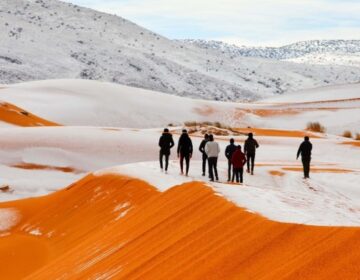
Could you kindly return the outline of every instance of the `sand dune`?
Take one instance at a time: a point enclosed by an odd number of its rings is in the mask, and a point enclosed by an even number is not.
[[[1,208],[16,210],[20,218],[19,222],[5,233],[6,237],[0,239],[0,253],[2,266],[7,268],[1,275],[6,279],[44,279],[260,279],[331,279],[335,274],[345,279],[356,279],[360,272],[359,263],[360,252],[353,249],[360,245],[360,230],[356,228],[320,227],[277,223],[245,211],[213,193],[211,189],[201,183],[193,182],[172,188],[162,194],[144,182],[126,177],[107,175],[96,177],[90,176],[61,191],[45,197],[5,203],[1,204]],[[6,254],[12,246],[13,255]]]
[[[10,103],[3,102],[1,103],[0,104],[0,121],[6,122],[6,123],[18,126],[28,127],[41,126],[60,126],[57,123],[49,121],[37,116]]]

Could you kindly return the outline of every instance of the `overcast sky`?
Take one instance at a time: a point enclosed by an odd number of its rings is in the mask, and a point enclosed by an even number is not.
[[[266,45],[277,46],[298,41],[314,39],[360,39],[360,0],[65,0],[65,1],[121,16],[153,31],[172,39],[193,38],[222,40],[233,43],[249,45]]]

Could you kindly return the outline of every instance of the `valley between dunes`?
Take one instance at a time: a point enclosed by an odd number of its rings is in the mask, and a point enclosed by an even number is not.
[[[0,156],[0,247],[1,279],[282,279],[358,279],[360,275],[360,191],[360,153],[358,141],[338,136],[343,129],[359,132],[360,109],[358,85],[334,87],[299,93],[251,104],[213,102],[176,97],[154,92],[98,82],[69,80],[27,83],[0,88]],[[236,142],[242,145],[248,132],[253,132],[260,145],[254,177],[245,173],[244,185],[225,184],[227,165],[223,153],[231,135],[215,136],[222,149],[219,165],[220,182],[210,183],[201,173],[200,153],[196,151],[202,138],[200,130],[191,135],[195,151],[191,164],[189,178],[179,175],[178,162],[173,151],[168,174],[160,172],[158,165],[158,139],[163,128],[172,122],[171,130],[176,142],[184,122],[219,122],[234,129]],[[295,160],[297,148],[304,135],[310,135],[314,146],[312,179],[308,181],[301,179],[301,163]],[[318,120],[327,127],[329,133],[311,133],[304,129],[307,121]],[[328,110],[330,104],[337,110]]]

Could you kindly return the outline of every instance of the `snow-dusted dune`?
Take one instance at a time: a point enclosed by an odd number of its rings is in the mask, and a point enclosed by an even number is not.
[[[97,81],[73,80],[51,80],[10,85],[0,89],[0,100],[14,104],[50,121],[65,125],[82,126],[96,126],[142,128],[157,128],[166,126],[170,124],[182,126],[186,121],[216,121],[234,127],[256,127],[295,130],[302,130],[306,128],[307,123],[317,121],[326,127],[327,133],[340,135],[346,130],[350,130],[355,134],[360,132],[360,84],[329,87],[303,91],[296,93],[265,100],[258,103],[238,103],[207,101],[173,96],[162,93]]]
[[[165,126],[171,123],[180,125],[187,121],[215,121],[226,122],[233,121],[227,116],[234,112],[235,105],[230,103],[221,103],[184,98],[151,91],[103,82],[83,80],[55,80],[51,81],[32,82],[8,86],[0,90],[0,100],[8,101],[44,118],[66,125],[89,126],[106,126],[139,128],[158,127]]]

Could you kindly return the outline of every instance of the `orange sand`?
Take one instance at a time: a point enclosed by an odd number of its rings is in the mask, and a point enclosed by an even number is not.
[[[285,175],[285,173],[281,171],[276,170],[272,170],[268,172],[273,176],[276,176],[281,177]]]
[[[283,130],[270,129],[256,128],[237,128],[236,130],[241,133],[242,133],[246,134],[251,132],[255,134],[257,136],[263,136],[284,137],[300,137],[309,136],[313,138],[320,138],[320,137],[310,132],[303,131]]]
[[[360,147],[360,141],[353,141],[349,142],[344,142],[343,144],[347,145],[351,145],[355,147]]]
[[[100,177],[89,176],[66,189],[45,197],[5,203],[0,204],[1,208],[14,208],[20,211],[22,218],[18,225],[11,230],[11,235],[1,240],[0,247],[1,268],[1,279],[18,279],[26,275],[26,279],[157,279],[294,279],[357,279],[360,274],[360,228],[320,227],[286,224],[270,221],[257,215],[244,211],[221,197],[214,195],[213,191],[202,184],[195,182],[182,185],[161,193],[143,182],[127,178],[107,175]],[[26,231],[37,228],[43,235],[30,237]],[[11,247],[15,249],[18,259],[11,255]],[[118,216],[128,211],[124,217]]]
[[[73,168],[69,167],[60,167],[43,165],[31,163],[19,163],[11,166],[13,167],[30,170],[51,170],[60,171],[66,173],[81,173],[81,172]]]
[[[275,109],[241,109],[246,113],[248,113],[256,115],[262,117],[270,117],[287,116],[291,116],[300,114],[305,112],[322,111],[330,111],[335,112],[341,109],[339,108],[331,107],[325,108],[321,107],[319,108],[295,108]]]
[[[200,108],[195,108],[193,109],[195,113],[196,113],[202,116],[210,116],[214,114],[215,112],[216,114],[216,109],[214,107],[207,105],[208,106],[198,107]]]
[[[7,103],[2,102],[1,104],[0,102],[0,120],[11,124],[25,127],[44,126],[58,126],[60,125],[53,122],[48,121],[30,113],[14,105]]]
[[[328,168],[321,168],[311,167],[311,172],[316,173],[350,173],[355,172],[355,171],[347,169]],[[303,168],[301,167],[284,167],[283,170],[289,171],[293,171],[302,172],[303,170]]]

